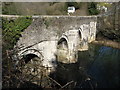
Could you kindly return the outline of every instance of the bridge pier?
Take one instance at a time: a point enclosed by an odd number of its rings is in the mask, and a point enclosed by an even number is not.
[[[78,44],[80,37],[78,31],[79,30],[68,30],[70,31],[66,32],[63,34],[58,42],[62,41],[60,40],[64,38],[64,41],[65,39],[67,46],[66,44],[67,50],[67,51],[68,52],[62,51],[66,53],[63,54],[65,54],[63,58],[59,58],[61,57],[61,54],[58,54],[58,61],[64,63],[76,63],[77,61],[77,47],[79,43]],[[58,51],[59,53],[59,50]]]

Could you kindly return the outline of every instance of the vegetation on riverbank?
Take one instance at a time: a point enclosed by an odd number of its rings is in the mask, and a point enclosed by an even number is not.
[[[3,57],[2,59],[3,63],[2,61],[3,67],[2,69],[3,73],[3,88],[10,88],[15,87],[19,88],[21,83],[24,83],[25,78],[21,76],[20,72],[14,71],[13,69],[13,65],[15,65],[15,63],[13,63],[13,61],[11,57],[11,51],[13,48],[13,47],[19,39],[21,36],[21,32],[22,32],[30,25],[32,21],[31,17],[19,17],[21,18],[14,19],[10,19],[2,18],[2,27],[3,35],[2,37],[3,41],[2,45],[3,43],[3,51],[2,55]],[[108,40],[106,40],[100,39],[103,41],[96,41],[92,43],[101,44],[107,46],[113,47],[114,48],[119,48],[120,50],[120,44],[116,43],[117,42],[112,42]],[[51,3],[51,7],[51,8],[46,10],[48,10],[47,13],[50,14],[66,14],[65,8],[63,4],[63,7],[60,9],[59,5],[58,7],[61,11],[57,10],[54,12],[55,9],[53,8],[52,7],[52,5],[55,7],[60,4],[56,4],[55,6],[55,3]],[[89,7],[89,11],[91,15],[92,15],[98,14],[98,11],[96,11],[96,4],[94,5],[90,5]],[[114,40],[116,36],[114,36],[115,35],[118,33],[117,39],[118,38],[120,37],[118,37],[119,35],[118,31],[114,31],[114,28],[112,31],[116,33],[113,33],[108,37]],[[22,13],[18,13],[18,11],[17,10],[13,10],[11,13],[11,11],[7,12],[9,11],[4,11],[4,13],[13,14],[22,14],[23,12]],[[59,88],[63,88],[70,84],[72,82],[75,86],[76,82],[72,81],[71,81],[69,82],[63,86],[59,85],[59,83],[57,83],[59,87]],[[55,88],[55,85],[56,81],[51,79],[51,78],[47,76],[48,77],[44,76],[46,77],[45,81],[47,78],[50,83],[52,82],[50,81],[54,82],[53,84]],[[80,9],[81,7],[76,3],[73,4],[76,6],[76,9]],[[48,27],[50,23],[45,21],[44,25],[45,24]],[[37,85],[35,86],[28,84],[27,85],[35,87],[37,87]],[[106,32],[105,33],[107,33],[106,36],[110,35],[108,34],[110,33]],[[69,6],[72,4],[68,3],[67,6],[69,5]],[[48,85],[47,87],[49,86],[50,88],[50,85],[46,84]],[[105,26],[105,31],[106,31],[106,27]],[[52,11],[48,11],[52,9]],[[110,31],[108,27],[107,29]],[[102,30],[102,33],[104,33],[104,30],[103,32]],[[106,24],[101,23],[104,25]],[[12,9],[14,8],[12,7],[11,7]],[[60,69],[56,70],[59,71],[59,70]],[[105,23],[108,24],[110,23]],[[45,87],[44,84],[43,86]],[[81,4],[80,2],[79,4]],[[8,7],[7,9],[9,9]],[[106,20],[105,18],[104,20]],[[42,79],[41,81],[43,81]],[[113,34],[113,37],[112,36]],[[17,78],[19,79],[16,79]]]
[[[106,46],[115,48],[120,49],[120,43],[110,40],[106,39],[102,40],[98,40],[91,42],[94,44],[96,44]]]
[[[20,17],[16,19],[12,19],[2,18],[2,30],[3,28],[2,35],[3,33],[2,37],[3,41],[3,46],[6,45],[7,45],[7,49],[12,49],[13,47],[19,39],[21,36],[21,32],[25,31],[23,30],[25,29],[31,24],[32,20],[30,17]]]
[[[74,6],[76,10],[77,11],[73,14],[71,15],[94,15],[99,14],[99,11],[97,9],[97,4],[99,3],[93,2],[29,2],[25,3],[24,1],[24,3],[20,2],[6,2],[2,3],[2,13],[8,15],[67,15],[68,11],[67,13],[67,10],[69,6]]]
[[[20,17],[16,19],[14,19],[2,18],[2,82],[3,80],[2,84],[3,86],[1,87],[6,88],[17,86],[15,85],[18,83],[13,83],[16,75],[15,76],[15,72],[13,75],[14,68],[13,70],[13,66],[16,64],[13,62],[12,56],[11,58],[13,52],[11,52],[11,51],[16,43],[19,39],[21,36],[21,32],[22,32],[30,25],[32,20],[31,17]],[[16,82],[18,82],[17,79]]]
[[[93,2],[92,2],[88,4],[88,11],[90,15],[96,15],[100,13],[98,9],[97,8],[97,3]]]

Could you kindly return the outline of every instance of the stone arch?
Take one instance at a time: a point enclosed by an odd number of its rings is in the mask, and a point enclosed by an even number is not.
[[[58,47],[56,48],[60,48],[60,46],[64,46],[62,47],[68,49],[69,48],[68,41],[68,37],[65,35],[64,35],[61,37],[60,38],[57,44]]]
[[[37,57],[41,60],[43,60],[43,56],[42,53],[35,49],[29,49],[24,51],[19,55],[26,60],[24,61],[27,62],[33,58]]]
[[[63,35],[59,40],[57,44],[57,58],[58,62],[67,63],[69,62],[69,57],[68,59],[69,53],[69,46],[68,37],[65,35]],[[67,48],[61,47],[61,44],[65,45],[66,47]]]

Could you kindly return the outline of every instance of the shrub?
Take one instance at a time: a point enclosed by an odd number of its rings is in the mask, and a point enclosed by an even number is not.
[[[93,2],[91,2],[90,4],[89,2],[88,9],[90,15],[95,15],[99,14],[99,10],[97,8],[97,3]]]
[[[15,44],[16,44],[17,40],[19,40],[20,35],[21,37],[21,32],[23,32],[23,30],[27,28],[31,23],[32,19],[29,17],[20,17],[16,19],[7,20],[9,19],[3,18],[2,19],[2,26],[3,32],[2,30],[3,34],[3,38],[2,36],[4,43],[3,41],[3,45],[5,42],[5,46],[7,43],[7,48],[10,49],[12,49]]]

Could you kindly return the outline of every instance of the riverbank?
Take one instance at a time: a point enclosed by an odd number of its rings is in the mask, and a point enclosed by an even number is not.
[[[113,41],[111,40],[103,39],[101,40],[96,40],[91,43],[93,44],[97,44],[106,46],[115,48],[120,49],[120,42]]]

